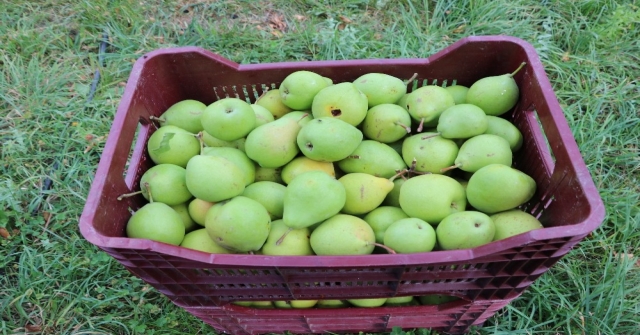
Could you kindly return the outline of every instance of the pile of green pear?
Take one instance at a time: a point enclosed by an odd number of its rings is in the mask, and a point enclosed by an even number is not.
[[[310,71],[294,71],[285,78],[277,89],[269,90],[253,103],[229,96],[207,105],[195,100],[178,101],[153,121],[157,128],[147,141],[148,156],[156,164],[142,175],[136,194],[142,194],[149,202],[133,214],[126,227],[127,237],[148,239],[211,253],[241,253],[271,255],[363,255],[375,253],[413,253],[472,248],[544,227],[535,217],[519,209],[537,191],[534,179],[513,167],[513,153],[521,149],[524,139],[518,128],[503,116],[513,108],[519,99],[519,89],[513,77],[523,64],[512,73],[482,78],[468,87],[427,85],[408,92],[407,85],[414,82],[382,73],[367,73],[350,82],[339,83]]]

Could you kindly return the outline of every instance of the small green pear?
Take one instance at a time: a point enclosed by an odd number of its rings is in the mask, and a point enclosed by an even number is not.
[[[339,308],[348,307],[349,305],[347,301],[346,300],[330,299],[326,299],[324,300],[318,300],[317,304],[316,305],[317,308]]]
[[[207,147],[229,147],[238,149],[244,152],[244,145],[246,139],[244,137],[233,141],[224,141],[220,139],[214,137],[205,131],[202,131],[202,140]]]
[[[191,217],[188,210],[188,204],[186,203],[180,203],[182,204],[173,205],[169,206],[176,211],[176,212],[180,217],[185,227],[185,232],[188,233],[199,227],[196,223]]]
[[[181,204],[191,199],[192,196],[186,185],[186,169],[180,166],[172,164],[158,164],[148,169],[142,176],[140,180],[140,185],[143,197],[148,200],[153,199],[154,202],[161,202],[171,206]]]
[[[374,106],[368,110],[367,114],[362,124],[362,130],[364,135],[369,139],[385,143],[391,143],[401,139],[411,132],[411,117],[407,111],[402,107],[395,104],[389,104],[388,103]]]
[[[188,210],[189,214],[194,221],[201,226],[205,226],[205,219],[207,211],[214,205],[214,203],[203,200],[197,198],[193,198],[195,199],[191,200],[188,206]]]
[[[462,211],[450,215],[444,218],[436,228],[436,232],[438,243],[441,249],[446,250],[464,249],[477,247],[488,243],[492,241],[495,234],[495,225],[489,216],[481,212],[475,211]]]
[[[322,171],[335,178],[335,171],[333,163],[329,162],[321,162],[308,158],[305,156],[300,156],[295,158],[290,162],[282,168],[281,176],[283,181],[287,184],[291,182],[296,176],[302,173],[310,171]]]
[[[378,207],[382,202],[388,193],[392,190],[394,185],[391,180],[374,176],[366,173],[350,173],[343,176],[338,180],[344,187],[346,191],[346,200],[341,212],[347,214],[357,215],[367,213]]]
[[[494,241],[503,239],[524,233],[532,230],[544,228],[544,226],[534,216],[519,209],[514,209],[494,214],[490,216],[495,225],[496,229]]]
[[[333,162],[341,160],[350,155],[358,146],[362,142],[363,135],[360,130],[348,123],[336,118],[328,117],[320,117],[312,120],[300,130],[297,136],[297,144],[303,155],[311,159],[322,162]]]
[[[269,110],[276,120],[280,118],[286,114],[292,111],[292,109],[284,104],[281,97],[279,89],[272,89],[263,94],[254,104],[264,107]]]
[[[206,107],[205,104],[197,100],[187,99],[178,102],[169,107],[160,117],[160,122],[162,126],[171,125],[179,127],[191,133],[196,134],[203,130],[201,119],[202,113]]]
[[[261,125],[271,122],[275,120],[274,117],[269,110],[262,106],[254,104],[250,104],[255,114],[256,118],[256,123],[255,121],[254,129]]]
[[[407,166],[413,166],[414,170],[420,172],[425,172],[441,174],[440,170],[447,167],[451,166],[454,162],[458,154],[459,149],[455,142],[445,138],[436,133],[427,132],[414,135],[405,139],[402,148],[402,157]],[[415,165],[412,164],[415,160]]]
[[[235,148],[225,147],[205,147],[202,151],[202,155],[211,156],[216,156],[221,157],[227,159],[233,163],[243,172],[244,176],[244,180],[245,186],[252,184],[255,180],[255,174],[256,164],[250,159],[247,156],[244,152],[240,150]]]
[[[346,201],[346,191],[342,183],[322,171],[309,171],[299,175],[290,182],[287,187],[285,193],[284,200],[283,221],[288,227],[296,229],[308,227],[314,224],[325,220],[336,214],[343,208]]]
[[[194,156],[200,154],[200,144],[195,135],[177,126],[168,125],[159,128],[151,135],[147,143],[148,152],[150,157],[155,164],[174,164],[182,167],[186,167],[188,161]]]
[[[497,76],[491,76],[480,79],[471,85],[466,96],[466,102],[478,106],[488,115],[498,116],[507,112],[513,108],[517,102],[519,97],[519,88],[513,77],[516,73],[522,69],[526,63],[522,63],[514,72]]]
[[[389,298],[385,301],[384,306],[410,306],[415,300],[413,296],[403,296],[399,297],[393,297]]]
[[[337,162],[338,167],[346,173],[365,173],[384,178],[390,178],[408,167],[405,163],[400,154],[388,145],[374,140],[363,140],[353,152],[346,158]]]
[[[354,126],[358,125],[365,119],[368,108],[368,103],[366,95],[359,90],[352,82],[344,82],[338,84],[332,85],[325,88],[318,92],[314,98],[311,109],[314,118],[327,117],[332,117],[340,119]]]
[[[428,223],[420,219],[414,218],[405,218],[392,223],[386,230],[384,234],[384,245],[392,249],[397,253],[415,253],[432,251],[436,242],[436,233],[433,227]]]
[[[295,120],[302,127],[303,127],[310,122],[310,121],[314,119],[310,111],[292,111],[282,116],[282,118],[291,118]]]
[[[262,125],[250,132],[245,141],[245,151],[247,156],[263,167],[272,168],[282,167],[293,159],[299,152],[296,139],[301,127],[297,121],[290,118],[281,118],[275,121]]]
[[[394,188],[388,193],[383,202],[382,205],[389,206],[397,207],[400,208],[399,198],[400,194],[400,191],[402,184],[407,180],[403,178],[398,178],[393,180],[394,186]]]
[[[268,237],[261,250],[264,255],[291,255],[295,256],[314,255],[310,245],[310,232],[309,228],[291,229],[285,225],[282,220],[276,220],[271,222],[271,229]]]
[[[322,222],[311,234],[310,241],[313,251],[318,255],[360,255],[371,254],[375,246],[375,234],[369,225],[363,220],[355,216],[344,214],[338,214]]]
[[[451,85],[453,86],[448,86],[444,88],[451,94],[454,99],[455,104],[462,104],[466,103],[466,96],[469,89],[468,87],[460,85]]]
[[[433,85],[428,85],[419,88],[410,93],[406,101],[406,108],[412,117],[414,119],[420,123],[417,129],[418,133],[422,131],[424,125],[433,122],[437,123],[439,117],[442,112],[455,104],[454,98],[452,96],[445,88]]]
[[[233,253],[233,252],[215,243],[210,237],[206,229],[201,228],[186,234],[181,244],[182,247],[215,254],[229,254]]]
[[[519,129],[515,125],[509,121],[500,117],[492,116],[486,116],[488,124],[487,131],[486,129],[485,134],[490,134],[497,135],[504,138],[509,143],[510,147],[513,152],[517,152],[522,146],[523,142],[523,136]]]
[[[271,220],[267,211],[260,203],[252,199],[242,196],[237,196],[232,199],[224,203],[216,205],[209,210],[205,219],[205,227],[212,240],[219,245],[230,250],[238,252],[243,252],[256,251],[262,248],[269,234],[271,224]]]
[[[264,309],[271,309],[275,308],[275,307],[272,301],[252,301],[251,303],[251,307],[255,308]]]
[[[383,244],[384,242],[384,235],[387,228],[393,223],[402,219],[408,218],[408,216],[402,209],[398,207],[388,206],[381,206],[364,215],[363,220],[369,224],[373,230],[376,238],[376,243]]]
[[[301,309],[311,308],[315,306],[317,304],[318,300],[291,300],[289,302],[292,308]]]
[[[127,224],[126,229],[127,236],[131,238],[138,238],[151,240],[176,245],[180,245],[185,235],[185,228],[181,218],[171,207],[163,203],[157,202],[152,202],[145,205],[139,209],[132,215]]]
[[[488,123],[485,112],[475,105],[467,104],[457,104],[445,110],[440,116],[437,127],[437,130],[443,138],[453,139],[470,138],[477,135],[483,134],[488,129]]]
[[[490,164],[502,164],[508,166],[512,165],[513,154],[507,141],[503,138],[499,136],[490,134],[481,134],[468,139],[461,145],[453,166],[441,169],[444,172],[456,167],[467,172],[475,172],[481,168]]]
[[[399,78],[383,73],[367,73],[357,78],[353,83],[357,88],[367,96],[368,104],[369,108],[383,104],[394,104],[407,92],[406,84]]]
[[[211,202],[216,202],[231,198],[242,193],[245,187],[245,174],[234,163],[223,157],[213,156],[198,155],[189,160],[186,169],[186,184],[190,193],[197,198]]]
[[[464,211],[467,203],[463,186],[453,178],[444,175],[434,174],[427,174],[413,177],[404,182],[400,190],[399,202],[402,209],[409,216],[421,219],[432,225],[436,225],[444,218],[453,213]]]
[[[491,214],[513,209],[523,204],[531,199],[535,193],[536,189],[536,184],[535,180],[523,172],[506,165],[500,164],[490,164],[480,169],[473,174],[469,180],[466,191],[469,204],[478,210],[488,214]]]
[[[355,306],[359,307],[363,307],[370,308],[383,306],[387,300],[387,298],[364,298],[360,299],[347,299],[348,302]]]
[[[319,91],[330,85],[322,76],[314,72],[302,70],[291,73],[285,77],[279,87],[280,96],[283,104],[294,110],[305,110],[311,108],[314,98]]]
[[[267,210],[272,220],[274,220],[282,218],[284,207],[284,195],[286,190],[286,186],[272,181],[259,181],[246,186],[242,194],[242,195],[257,201],[263,205]]]
[[[227,97],[217,101],[207,106],[202,113],[201,122],[203,127],[206,132],[215,137],[225,141],[233,141],[246,136],[249,132],[255,128],[256,116],[250,104],[240,99]]]
[[[271,181],[277,183],[283,184],[284,182],[281,177],[281,168],[268,168],[256,166],[255,178],[254,182],[265,181]]]

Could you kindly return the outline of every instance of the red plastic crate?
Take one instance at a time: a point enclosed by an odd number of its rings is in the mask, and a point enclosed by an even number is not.
[[[115,258],[131,272],[156,288],[177,304],[221,330],[236,333],[242,328],[248,333],[288,330],[283,325],[305,332],[344,331],[340,320],[351,323],[355,314],[359,331],[380,331],[381,327],[430,327],[440,322],[447,325],[434,327],[452,332],[464,332],[516,297],[600,224],[604,217],[604,207],[580,153],[534,48],[523,40],[505,36],[481,36],[464,38],[429,58],[298,62],[240,65],[197,47],[160,49],[142,56],[134,65],[100,161],[80,222],[80,230],[85,238]],[[512,72],[523,60],[528,64],[514,77],[520,89],[520,99],[514,110],[506,115],[524,134],[524,146],[514,157],[514,165],[535,179],[538,187],[535,196],[521,208],[539,218],[545,228],[471,249],[413,254],[350,256],[279,256],[210,254],[153,241],[125,238],[125,227],[131,213],[146,202],[141,196],[117,200],[119,195],[137,190],[141,175],[154,164],[146,154],[146,142],[153,130],[149,116],[158,116],[174,103],[189,98],[209,104],[228,95],[253,102],[267,89],[276,88],[287,75],[296,70],[310,70],[339,82],[353,80],[364,73],[381,72],[404,78],[419,74],[409,90],[429,84],[448,85],[455,83],[468,86],[481,77]],[[373,309],[313,310],[313,316],[330,318],[336,326],[326,323],[316,327],[313,319],[290,311],[266,311],[229,306],[228,302],[242,300],[334,299],[417,295],[440,293],[457,295],[468,300],[468,307],[453,308],[446,318],[430,315],[433,307],[402,307],[395,315],[390,308]],[[269,313],[274,313],[291,322],[274,322],[275,330],[251,326]],[[473,322],[460,326],[455,321],[468,313],[469,307],[481,315]],[[420,322],[416,315],[428,315]],[[380,323],[375,314],[387,321]],[[373,318],[359,317],[365,313]]]

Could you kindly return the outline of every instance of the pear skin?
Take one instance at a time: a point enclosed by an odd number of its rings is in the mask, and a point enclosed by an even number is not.
[[[371,254],[375,246],[375,234],[369,225],[363,220],[355,216],[343,214],[337,214],[320,224],[312,233],[310,239],[311,247],[317,255],[360,255]]]
[[[388,193],[393,189],[394,185],[391,180],[384,178],[376,177],[372,175],[364,173],[351,173],[345,175],[339,179],[346,191],[346,201],[341,211],[342,213],[356,215],[368,213],[378,207],[382,202]]]
[[[342,183],[322,171],[310,171],[301,174],[292,180],[285,191],[283,217],[284,224],[291,228],[298,229],[308,227],[325,220],[338,213],[344,206],[346,199],[346,191]]]

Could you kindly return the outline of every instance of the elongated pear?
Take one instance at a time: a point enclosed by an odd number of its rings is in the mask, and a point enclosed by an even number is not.
[[[513,77],[526,63],[522,63],[514,72],[497,76],[492,76],[483,78],[475,82],[469,89],[466,96],[466,103],[472,104],[478,106],[488,115],[498,116],[503,114],[512,109],[515,105],[519,97],[519,88]]]
[[[490,134],[497,135],[502,137],[509,142],[510,147],[513,152],[517,152],[522,146],[523,142],[523,136],[519,129],[515,125],[509,121],[500,117],[492,116],[486,116],[488,125],[487,129],[484,134]]]
[[[472,104],[458,104],[447,109],[441,114],[438,122],[437,129],[441,136],[448,139],[463,139],[470,138],[477,135],[483,134],[488,129],[488,123],[486,115],[482,109]]]
[[[258,163],[261,167],[270,168],[275,168],[282,167],[293,159],[299,152],[296,139],[301,127],[296,120],[289,118],[280,118],[280,119],[267,123],[256,128],[247,135],[245,143],[245,151],[248,157]]]
[[[312,248],[317,255],[360,255],[371,254],[375,246],[375,234],[369,225],[363,220],[355,216],[344,214],[338,214],[323,222],[311,233],[310,242]]]
[[[508,142],[503,138],[499,136],[490,134],[482,134],[473,137],[465,141],[461,146],[455,161],[455,165],[449,168],[445,168],[440,171],[445,171],[456,167],[468,172],[475,172],[479,169],[490,164],[502,164],[511,167],[513,155]]]
[[[420,133],[425,125],[436,125],[439,117],[442,112],[455,104],[453,96],[443,87],[433,85],[429,85],[417,89],[409,94],[406,101],[406,108],[413,119],[419,122],[419,125],[417,131]]]
[[[367,213],[373,210],[379,206],[385,198],[388,193],[393,189],[394,185],[391,180],[384,178],[376,177],[372,175],[364,173],[351,173],[345,175],[338,180],[344,187],[346,191],[346,200],[341,212],[354,215]]]
[[[491,214],[513,209],[529,201],[536,191],[536,184],[535,180],[523,172],[506,165],[500,164],[490,164],[480,169],[473,174],[469,180],[466,190],[469,203],[476,209],[485,213]]]
[[[340,212],[346,201],[346,191],[342,183],[322,171],[309,171],[299,175],[290,182],[286,189],[284,197],[283,221],[288,227],[296,229],[308,227],[325,220]]]
[[[338,167],[343,171],[347,173],[366,173],[385,178],[390,178],[400,171],[406,169],[407,167],[399,153],[387,144],[372,140],[363,140],[353,152],[353,153],[346,158],[337,162]]]

